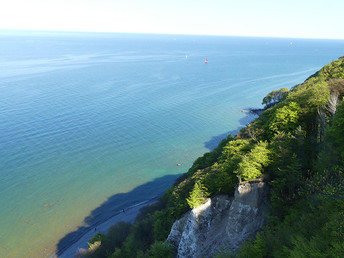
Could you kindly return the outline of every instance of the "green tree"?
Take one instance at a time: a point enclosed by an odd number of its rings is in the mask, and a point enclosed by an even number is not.
[[[95,241],[101,241],[101,245],[95,250],[86,257],[106,257],[108,253],[112,253],[114,252],[116,248],[122,247],[122,245],[129,233],[130,228],[131,224],[123,222],[118,222],[118,223],[110,227],[106,236],[100,233],[98,233],[95,237],[98,235],[98,236]],[[95,238],[93,237],[90,241]],[[101,234],[100,237],[98,234]]]
[[[329,139],[333,144],[336,149],[338,149],[339,153],[340,156],[343,161],[344,157],[344,101],[342,101],[339,105],[337,109],[337,113],[335,115],[333,119],[332,126],[328,129],[327,134]]]
[[[165,240],[170,232],[172,226],[174,221],[174,217],[171,215],[170,210],[166,209],[158,211],[156,211],[153,215],[154,226],[153,224],[154,231],[154,239],[157,241],[161,241]]]
[[[200,181],[196,181],[196,182],[192,191],[190,194],[189,198],[187,198],[187,201],[190,207],[193,208],[197,207],[203,203],[204,203],[207,198],[208,194],[208,190]]]
[[[270,107],[285,100],[287,98],[289,90],[286,88],[282,88],[278,90],[273,90],[272,92],[268,93],[266,97],[263,98],[262,104],[266,106],[266,107]]]
[[[170,258],[174,257],[173,247],[171,244],[167,242],[157,241],[151,247],[150,251],[151,257],[156,258]]]
[[[299,188],[305,183],[302,179],[302,174],[300,161],[294,153],[290,154],[284,154],[289,156],[288,164],[280,164],[280,167],[277,167],[276,171],[274,171],[274,179],[269,183],[272,187],[271,194],[271,202],[274,207],[277,214],[282,216],[286,210],[299,196]]]
[[[105,241],[105,240],[107,236],[105,234],[101,233],[98,233],[92,237],[88,242],[89,247],[90,246],[96,242],[100,241],[101,242]]]
[[[251,180],[257,178],[262,175],[263,169],[269,164],[270,160],[269,156],[270,152],[267,147],[268,147],[268,143],[266,142],[259,142],[254,146],[252,150],[245,155],[243,157],[240,163],[239,162],[238,168],[235,172],[237,175],[240,181],[243,180]]]
[[[289,132],[293,132],[299,124],[299,121],[301,113],[301,109],[299,105],[295,102],[291,102],[286,105],[280,108],[278,108],[269,122],[269,129],[274,133],[276,133],[280,131]]]
[[[239,139],[231,141],[223,148],[223,152],[221,157],[220,158],[219,162],[220,166],[220,170],[229,173],[233,173],[233,171],[237,169],[240,162],[241,162],[242,158],[251,148],[252,147],[249,140],[245,139]]]
[[[260,258],[266,257],[267,253],[267,250],[266,241],[263,234],[260,232],[259,234],[258,232],[254,241],[251,239],[247,241],[244,242],[242,246],[237,255],[237,257],[243,257],[241,258],[250,257]]]

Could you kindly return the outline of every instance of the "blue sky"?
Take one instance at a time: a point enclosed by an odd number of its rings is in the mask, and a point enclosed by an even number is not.
[[[344,0],[274,0],[180,0],[35,0],[4,0],[1,5],[0,12],[0,29],[43,30],[84,31],[153,33],[214,35],[286,37],[307,38],[335,38],[344,39],[344,14]]]

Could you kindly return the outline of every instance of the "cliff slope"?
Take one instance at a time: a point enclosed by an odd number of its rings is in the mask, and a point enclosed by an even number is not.
[[[167,239],[170,242],[177,248],[177,257],[211,257],[217,252],[223,249],[230,250],[234,252],[241,246],[242,242],[255,235],[258,230],[263,226],[265,218],[263,213],[264,209],[264,204],[267,199],[267,184],[262,181],[254,181],[241,183],[236,189],[234,198],[227,195],[218,195],[211,198],[205,203],[193,209],[185,214],[173,224],[171,231]]]

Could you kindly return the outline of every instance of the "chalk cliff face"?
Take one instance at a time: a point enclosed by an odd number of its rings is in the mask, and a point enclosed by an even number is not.
[[[217,252],[224,249],[234,252],[240,247],[243,241],[255,235],[259,229],[263,226],[264,220],[263,209],[268,189],[266,184],[262,181],[259,180],[242,183],[238,186],[235,192],[234,198],[226,195],[218,195],[209,200],[204,204],[188,212],[173,224],[172,228],[167,240],[173,244],[177,249],[178,252],[177,257],[211,257]]]

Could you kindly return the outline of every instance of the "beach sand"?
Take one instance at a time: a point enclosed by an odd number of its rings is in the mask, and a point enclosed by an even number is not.
[[[100,232],[103,233],[107,233],[108,229],[113,225],[120,221],[128,222],[129,223],[133,223],[141,208],[151,205],[157,202],[158,199],[153,199],[146,202],[135,205],[128,208],[118,214],[103,222],[95,227],[90,227],[90,230],[86,232],[83,236],[65,250],[64,250],[62,254],[58,256],[55,255],[50,257],[55,257],[68,258],[75,257],[79,252],[88,248],[88,242],[95,234]]]

